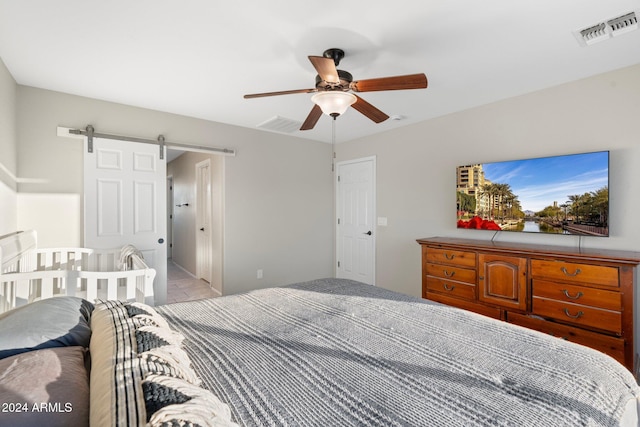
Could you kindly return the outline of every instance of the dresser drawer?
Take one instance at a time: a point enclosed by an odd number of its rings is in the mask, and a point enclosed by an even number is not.
[[[427,262],[470,267],[476,268],[476,256],[475,252],[470,252],[437,248],[426,248],[426,260]]]
[[[588,306],[534,296],[532,309],[533,314],[541,316],[548,317],[564,322],[568,322],[577,325],[587,326],[620,334],[622,330],[621,320],[622,320],[621,312],[596,308]]]
[[[621,295],[619,292],[606,290],[598,288],[592,288],[583,286],[552,282],[538,279],[533,279],[533,296],[584,305],[608,310],[621,311],[622,307]]]
[[[428,291],[440,293],[459,298],[470,300],[475,300],[475,286],[464,283],[428,276],[426,281]]]
[[[445,279],[458,281],[470,283],[475,285],[476,281],[476,270],[474,269],[463,268],[440,264],[426,263],[426,275],[438,277]]]
[[[493,318],[498,319],[502,319],[502,310],[498,308],[485,305],[462,299],[452,297],[445,295],[432,292],[427,293],[427,299],[470,311]]]
[[[593,348],[609,355],[624,364],[625,360],[624,353],[624,339],[604,335],[569,326],[547,321],[537,318],[510,312],[507,315],[507,321],[514,324],[545,333],[573,342]]]
[[[618,287],[619,285],[618,269],[614,267],[556,261],[531,259],[531,277],[557,280],[563,282],[586,283],[605,286]]]

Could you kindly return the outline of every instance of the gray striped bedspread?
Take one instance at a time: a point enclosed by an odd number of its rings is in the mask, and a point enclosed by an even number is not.
[[[637,424],[637,405],[640,389],[628,370],[602,353],[552,337],[465,311],[348,280],[326,279],[217,298],[156,307],[173,328],[185,335],[184,345],[204,385],[230,406],[234,421],[247,426],[607,426]]]

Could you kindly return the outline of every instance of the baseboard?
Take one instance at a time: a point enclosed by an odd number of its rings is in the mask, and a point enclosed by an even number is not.
[[[167,261],[171,263],[175,266],[187,274],[191,277],[195,279],[196,279],[196,276],[192,273],[177,263],[171,259],[170,259]]]

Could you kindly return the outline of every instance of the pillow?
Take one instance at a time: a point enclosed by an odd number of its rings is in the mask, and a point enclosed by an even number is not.
[[[137,426],[144,424],[145,413],[144,402],[140,385],[141,379],[141,370],[132,368],[132,361],[136,360],[136,347],[135,328],[123,304],[116,301],[98,302],[91,318],[92,335],[90,344],[91,362],[90,382],[91,386],[90,403],[90,419],[92,425],[114,426],[127,425]]]
[[[153,308],[142,304],[119,301],[100,301],[96,305],[91,318],[92,335],[90,349],[92,361],[91,375],[91,392],[90,417],[93,423],[104,425],[135,425],[146,422],[146,413],[142,386],[142,382],[148,375],[157,374],[172,376],[198,384],[200,380],[192,369],[190,360],[180,345],[183,339],[182,335],[169,329],[165,321]]]
[[[161,327],[169,329],[169,327],[165,319],[160,315],[151,307],[145,304],[136,302],[125,303],[124,305],[129,315],[134,321],[136,324]]]
[[[160,374],[172,377],[183,379],[195,385],[201,384],[201,380],[196,374],[191,367],[191,363],[186,353],[182,348],[175,346],[165,346],[142,353],[138,355],[140,362],[140,368],[143,373],[143,377],[153,374]]]
[[[142,353],[149,350],[165,346],[174,345],[180,346],[184,338],[181,334],[173,331],[167,328],[163,328],[151,326],[141,326],[136,329],[137,352]]]
[[[224,427],[238,426],[231,419],[230,408],[208,390],[201,388],[180,379],[156,375],[151,375],[143,382],[143,386],[147,416],[148,425],[152,427],[161,426],[209,426]]]
[[[96,305],[91,318],[92,335],[90,345],[92,364],[90,376],[91,389],[90,398],[90,425],[118,426],[123,425],[142,425],[148,422],[154,426],[174,426],[197,425],[236,426],[231,421],[230,408],[210,392],[199,387],[200,380],[192,369],[190,360],[180,345],[185,337],[169,328],[165,320],[153,308],[143,304],[118,301],[100,301]]]
[[[0,359],[33,350],[48,348],[70,346],[76,346],[89,347],[91,332],[89,321],[94,305],[83,299],[75,297],[61,296],[37,301],[14,309],[0,315]]]
[[[79,346],[70,346],[45,349],[23,353],[0,360],[0,402],[2,406],[0,415],[1,425],[20,426],[89,426],[89,388],[88,377],[84,364],[85,349]]]

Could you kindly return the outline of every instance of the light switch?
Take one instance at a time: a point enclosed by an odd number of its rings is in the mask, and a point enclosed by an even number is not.
[[[377,220],[377,225],[380,226],[387,226],[387,217],[378,217]]]

